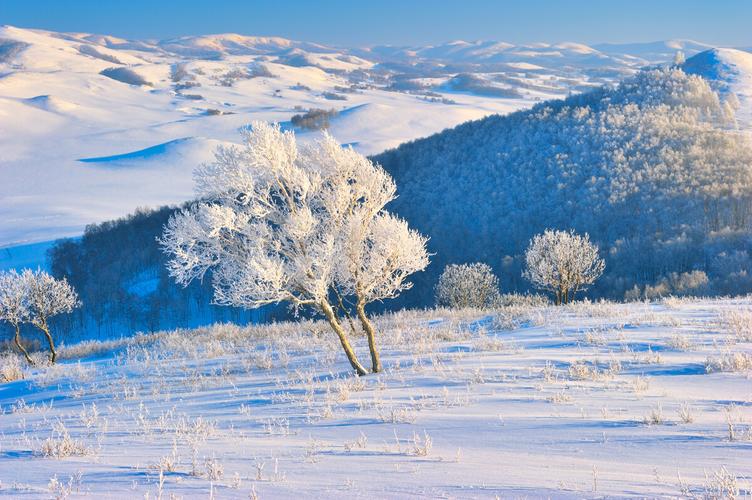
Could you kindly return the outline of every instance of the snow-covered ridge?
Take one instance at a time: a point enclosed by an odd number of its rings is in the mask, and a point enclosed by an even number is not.
[[[688,59],[682,66],[685,72],[701,76],[712,82],[716,89],[720,91],[723,96],[728,97],[732,95],[739,102],[735,104],[737,121],[740,128],[747,130],[752,129],[752,53],[740,50],[724,48],[718,48],[702,52]]]

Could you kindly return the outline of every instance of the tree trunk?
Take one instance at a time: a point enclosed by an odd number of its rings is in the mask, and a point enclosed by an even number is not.
[[[344,330],[338,321],[334,312],[330,304],[325,300],[324,300],[319,304],[328,322],[339,338],[346,355],[351,365],[359,376],[366,375],[368,372],[359,362],[355,353],[347,338]]]
[[[21,351],[29,365],[33,366],[34,363],[28,352],[20,342],[20,326],[17,324],[15,324],[15,334],[14,341],[18,349]]]
[[[45,322],[41,323],[38,327],[45,335],[47,339],[49,345],[50,355],[50,361],[53,365],[56,361],[57,355],[54,342],[47,325],[45,320]]]
[[[375,331],[364,310],[365,305],[359,301],[356,307],[357,314],[363,328],[367,335],[368,341],[372,364],[372,371],[375,373],[381,372],[382,368],[379,355],[378,349],[376,345]]]

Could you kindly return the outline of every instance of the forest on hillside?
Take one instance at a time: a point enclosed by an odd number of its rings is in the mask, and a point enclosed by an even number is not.
[[[405,304],[430,305],[434,284],[445,264],[484,261],[497,271],[504,291],[525,291],[530,286],[521,276],[524,250],[532,236],[548,228],[571,229],[591,235],[607,261],[604,276],[591,291],[591,297],[630,299],[663,295],[726,295],[752,291],[750,248],[752,241],[752,149],[749,138],[735,129],[734,113],[737,102],[732,98],[723,101],[704,78],[687,74],[677,67],[643,71],[612,89],[606,88],[539,105],[531,110],[469,122],[427,138],[408,143],[375,157],[396,179],[399,195],[393,209],[430,238],[429,249],[436,253],[427,272],[418,276]]]

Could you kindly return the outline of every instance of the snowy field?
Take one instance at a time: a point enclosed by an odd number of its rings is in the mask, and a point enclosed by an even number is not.
[[[0,378],[25,378],[0,385],[0,494],[16,498],[298,498],[520,498],[686,497],[713,498],[750,496],[752,468],[752,298],[733,300],[666,300],[657,304],[588,304],[530,309],[405,312],[378,317],[385,373],[358,378],[352,376],[334,336],[323,323],[307,322],[240,328],[228,325],[199,330],[163,333],[103,344],[73,344],[60,350],[64,361],[55,367],[19,371],[5,358]],[[368,351],[361,337],[355,343],[363,359]]]

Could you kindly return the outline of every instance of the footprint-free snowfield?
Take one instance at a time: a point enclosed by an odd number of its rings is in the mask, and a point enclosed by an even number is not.
[[[675,300],[651,304],[577,304],[564,307],[506,308],[490,311],[431,311],[394,313],[377,318],[385,371],[377,375],[354,377],[327,325],[315,322],[272,324],[246,328],[227,325],[141,336],[121,341],[69,345],[60,350],[63,361],[50,368],[25,369],[4,362],[2,377],[21,379],[0,384],[0,495],[17,498],[448,498],[744,497],[752,485],[752,299]],[[358,336],[355,349],[363,353],[366,341]]]

